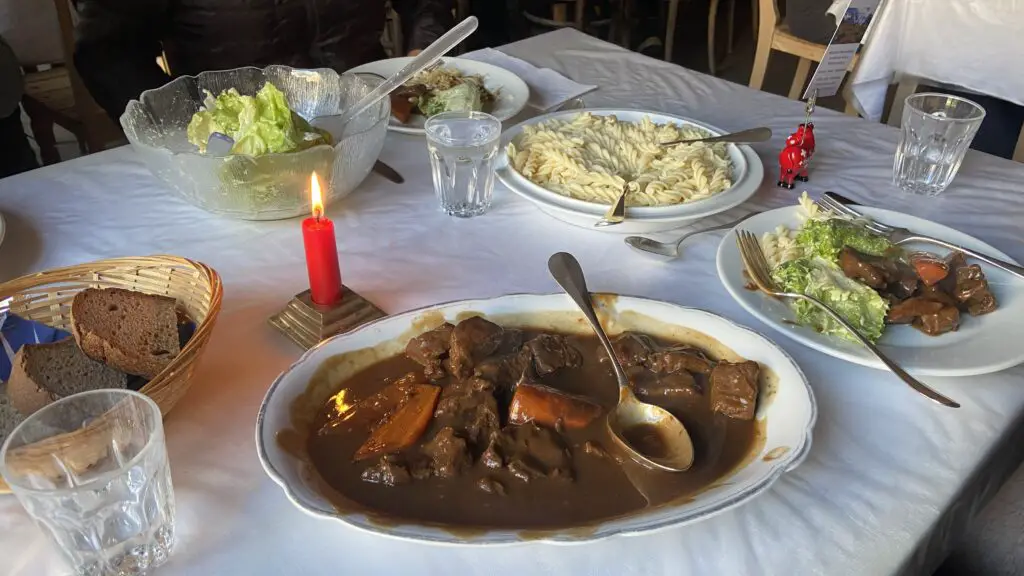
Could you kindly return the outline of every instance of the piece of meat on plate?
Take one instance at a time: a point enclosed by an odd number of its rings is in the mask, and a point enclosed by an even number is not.
[[[701,350],[688,347],[674,347],[649,354],[648,366],[653,372],[664,374],[678,372],[683,370],[697,374],[707,374],[711,372],[713,364]]]
[[[534,367],[538,376],[544,376],[562,368],[572,368],[579,367],[582,363],[582,355],[570,344],[565,336],[552,334],[541,334],[526,342],[525,347],[532,353]]]
[[[503,342],[503,328],[481,317],[472,317],[458,323],[451,332],[449,355],[451,360],[451,368],[455,377],[464,378],[472,374],[475,364],[496,351]]]
[[[445,323],[439,327],[419,335],[408,342],[405,352],[410,359],[423,366],[425,375],[429,378],[436,380],[444,377],[445,373],[442,365],[442,361],[449,351],[451,336],[454,326],[449,323]]]
[[[744,420],[751,420],[755,414],[757,399],[759,388],[758,382],[760,370],[758,363],[753,361],[745,361],[736,363],[721,361],[715,367],[710,374],[711,402],[713,411],[729,417]]]
[[[623,367],[640,366],[647,364],[649,356],[655,347],[654,343],[649,336],[631,332],[625,332],[618,336],[612,340],[612,345],[616,355]],[[603,359],[608,358],[602,347],[599,351],[599,357]]]
[[[913,297],[891,306],[887,314],[887,321],[892,324],[908,324],[913,322],[917,318],[923,315],[937,313],[946,306],[941,302],[923,297]]]
[[[969,313],[975,316],[984,314],[994,311],[998,306],[983,272],[979,265],[974,264],[960,267],[956,271],[956,287],[955,296],[958,300],[966,305]]]
[[[860,281],[872,288],[878,289],[885,288],[889,281],[889,275],[884,268],[871,261],[869,257],[849,247],[843,247],[839,254],[839,266],[847,277]]]
[[[472,464],[472,458],[469,452],[466,440],[458,436],[452,427],[444,427],[428,442],[423,447],[423,453],[431,459],[433,474],[440,478],[451,478],[458,475]]]
[[[931,336],[937,336],[941,334],[957,330],[959,326],[960,313],[957,307],[951,306],[943,306],[935,312],[923,314],[913,321],[913,326],[922,332]]]

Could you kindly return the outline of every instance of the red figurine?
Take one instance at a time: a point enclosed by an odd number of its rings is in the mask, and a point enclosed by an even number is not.
[[[780,167],[780,175],[777,185],[785,188],[792,189],[796,180],[804,182],[809,181],[807,169],[811,159],[815,152],[815,145],[814,126],[810,119],[815,107],[817,92],[813,91],[805,106],[805,121],[799,125],[797,131],[791,134],[786,140],[786,146],[781,152],[779,157]]]
[[[807,181],[807,167],[808,155],[806,150],[797,144],[789,144],[787,139],[787,145],[782,151],[779,156],[780,168],[780,175],[777,185],[789,189],[794,188],[794,180]]]

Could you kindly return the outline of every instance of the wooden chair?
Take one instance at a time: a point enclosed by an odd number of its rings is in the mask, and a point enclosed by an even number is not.
[[[792,99],[800,99],[803,90],[808,78],[812,62],[821,62],[827,46],[804,40],[790,33],[788,25],[781,21],[776,0],[759,0],[757,46],[749,86],[760,91],[762,87],[770,55],[773,50],[790,54],[799,57],[799,62],[788,95]],[[847,102],[846,110],[847,114],[855,114],[853,107]],[[856,65],[859,55],[855,55],[850,65],[851,71]]]
[[[716,46],[717,18],[720,0],[710,0],[708,20],[708,44],[707,48],[710,74],[717,75],[717,69]],[[727,55],[733,52],[735,24],[735,10],[736,0],[728,0],[727,11]],[[758,26],[758,0],[751,0],[752,8],[752,29],[756,38]]]
[[[27,115],[44,164],[52,164],[60,161],[53,130],[55,125],[59,125],[75,135],[83,154],[100,151],[115,143],[122,143],[125,139],[120,129],[92,99],[73,67],[74,25],[71,7],[67,0],[54,0],[61,31],[64,63],[56,63],[47,69],[39,67],[25,71],[25,90],[22,103]]]

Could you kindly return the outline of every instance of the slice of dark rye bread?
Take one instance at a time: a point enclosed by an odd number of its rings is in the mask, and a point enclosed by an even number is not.
[[[91,358],[108,364],[124,372],[152,379],[177,356],[180,351],[175,298],[146,294],[123,289],[111,288],[107,289],[87,289],[77,294],[73,300],[71,310],[72,332],[82,350]]]
[[[11,403],[4,390],[4,386],[0,385],[0,444],[1,446],[7,437],[24,418],[21,414]]]
[[[127,380],[126,374],[91,358],[84,354],[72,337],[55,343],[39,344],[26,344],[16,353],[7,387],[7,396],[12,404],[22,415],[27,416],[56,400],[80,392],[101,389],[125,389]]]

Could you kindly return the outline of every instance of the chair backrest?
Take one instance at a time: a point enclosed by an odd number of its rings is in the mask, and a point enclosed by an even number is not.
[[[766,30],[773,31],[781,20],[778,4],[778,0],[758,0],[758,34]]]
[[[77,14],[70,0],[53,0],[52,4],[56,12],[65,64],[68,70],[75,102],[75,107],[80,120],[84,126],[86,135],[86,144],[90,152],[102,151],[109,143],[124,140],[119,128],[95,102],[74,68],[73,63],[75,25],[77,21]]]

